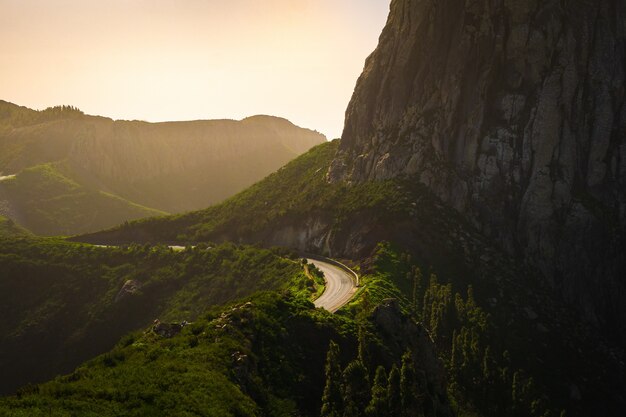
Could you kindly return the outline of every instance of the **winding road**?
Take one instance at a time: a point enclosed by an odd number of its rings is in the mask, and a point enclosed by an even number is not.
[[[324,292],[315,302],[315,306],[319,308],[323,308],[333,313],[348,303],[357,290],[357,285],[358,275],[348,268],[338,266],[322,260],[306,258],[308,262],[316,266],[319,270],[323,272],[326,283],[326,287]]]
[[[313,259],[306,257],[307,262],[314,265],[324,274],[325,284],[325,289],[323,294],[313,302],[317,308],[323,308],[332,313],[334,313],[349,302],[357,291],[359,280],[359,275],[346,266],[336,261],[330,260]],[[181,251],[186,248],[183,246],[168,246],[175,251]],[[106,245],[93,245],[97,247],[110,247]]]

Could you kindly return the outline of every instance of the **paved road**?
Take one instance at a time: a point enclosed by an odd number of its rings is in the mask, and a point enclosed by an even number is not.
[[[355,272],[349,272],[344,269],[332,264],[320,260],[307,258],[308,263],[313,264],[323,272],[326,283],[324,292],[314,303],[316,307],[325,309],[333,313],[348,303],[357,290],[355,279],[358,279]],[[175,251],[181,251],[186,248],[182,246],[168,246]],[[104,245],[94,245],[100,247],[109,247]]]
[[[309,263],[313,264],[324,273],[324,277],[326,282],[326,287],[324,292],[315,302],[315,306],[323,308],[333,313],[349,302],[357,289],[354,279],[354,275],[337,266],[315,259],[306,259]]]

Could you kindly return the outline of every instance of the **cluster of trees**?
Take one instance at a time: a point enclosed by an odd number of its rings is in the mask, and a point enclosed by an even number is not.
[[[450,390],[454,395],[457,402],[488,416],[528,416],[543,417],[565,415],[551,408],[547,397],[537,386],[533,378],[522,369],[518,369],[512,366],[509,352],[501,346],[496,346],[491,342],[497,339],[491,317],[476,302],[472,285],[466,287],[465,295],[454,291],[451,283],[440,283],[436,274],[431,274],[427,282],[418,266],[412,266],[406,277],[412,289],[410,305],[414,317],[427,328],[447,368]],[[404,255],[404,260],[411,259]]]
[[[359,343],[359,353],[358,358],[352,361],[342,370],[340,362],[340,352],[339,347],[335,342],[331,341],[326,360],[325,371],[326,380],[322,400],[321,417],[417,417],[436,414],[432,408],[427,406],[427,392],[425,378],[420,378],[420,372],[415,368],[411,352],[407,350],[402,357],[400,368],[394,363],[389,372],[382,366],[377,367],[372,381],[370,377],[370,371],[363,341],[361,335]]]
[[[85,113],[77,107],[69,105],[60,105],[58,106],[49,107],[42,111],[41,114],[49,116],[67,115],[71,114],[82,115]]]
[[[49,121],[61,118],[72,117],[79,117],[85,114],[81,110],[74,106],[64,105],[49,107],[41,111],[37,111],[9,104],[0,103],[0,120],[9,125],[15,127],[32,125]]]

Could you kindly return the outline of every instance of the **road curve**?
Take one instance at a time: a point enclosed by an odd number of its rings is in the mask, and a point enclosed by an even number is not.
[[[315,265],[319,270],[323,272],[326,283],[325,291],[314,303],[316,307],[325,309],[333,313],[338,310],[350,301],[357,289],[353,274],[335,265],[320,260],[307,258],[308,263]]]
[[[357,290],[358,279],[358,275],[347,267],[342,268],[328,262],[317,259],[306,258],[308,263],[314,265],[324,274],[325,284],[325,289],[323,293],[314,303],[317,308],[323,308],[332,313],[334,313],[349,302]],[[185,246],[168,246],[173,250],[178,252],[184,250]],[[106,245],[93,245],[97,247],[110,247]]]

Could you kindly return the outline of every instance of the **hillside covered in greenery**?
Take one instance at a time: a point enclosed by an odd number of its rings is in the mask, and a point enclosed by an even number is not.
[[[106,228],[124,221],[154,216],[161,216],[167,213],[138,205],[117,196],[84,186],[71,179],[71,175],[63,164],[44,164],[25,169],[14,177],[0,182],[0,199],[9,202],[10,209],[6,214],[11,216],[23,226],[34,233],[41,236],[71,235]]]
[[[356,258],[369,255],[379,241],[410,239],[407,229],[412,232],[416,227],[411,224],[418,215],[422,235],[428,238],[431,256],[444,257],[452,252],[446,247],[460,221],[454,211],[444,206],[421,185],[402,179],[357,184],[327,183],[326,174],[337,149],[338,140],[318,146],[256,184],[224,202],[206,209],[181,215],[144,219],[119,226],[111,230],[77,237],[76,240],[95,243],[168,242],[239,241],[279,245]],[[355,245],[349,238],[353,236],[361,241]]]
[[[226,244],[209,247],[205,245],[180,251],[161,246],[98,247],[64,242],[59,240],[24,237],[0,239],[0,366],[3,376],[0,380],[0,392],[6,394],[27,383],[39,382],[63,372],[68,372],[83,361],[108,350],[125,334],[143,327],[157,319],[167,322],[193,321],[208,308],[247,296],[261,290],[288,289],[305,297],[317,292],[317,283],[309,278],[298,261],[289,258],[289,253]]]
[[[411,416],[554,416],[619,415],[615,406],[620,393],[619,369],[596,376],[597,369],[610,369],[605,357],[568,323],[565,311],[557,322],[542,309],[540,323],[526,311],[518,315],[513,306],[503,308],[483,300],[489,296],[489,282],[475,287],[461,277],[452,280],[439,276],[390,244],[381,244],[369,262],[362,265],[363,288],[346,308],[334,315],[313,308],[309,290],[302,291],[301,277],[276,292],[261,292],[231,302],[226,307],[212,306],[187,289],[178,291],[161,314],[161,323],[178,323],[181,317],[193,318],[176,333],[163,332],[163,324],[153,324],[123,337],[111,351],[87,362],[69,374],[50,382],[21,388],[17,395],[0,400],[0,411],[14,416],[117,415],[313,416],[351,415],[372,417]],[[149,248],[155,254],[186,257],[209,256],[206,249],[190,250],[177,254],[166,249]],[[577,388],[590,397],[571,399],[574,377]],[[299,276],[302,267],[293,261],[285,269]],[[496,303],[511,302],[512,295],[503,293]],[[221,253],[234,249],[230,244],[212,249]],[[131,249],[116,249],[119,257]],[[251,248],[241,248],[246,253],[259,253]],[[126,319],[138,313],[126,310]],[[539,324],[549,330],[536,331]],[[191,304],[195,311],[185,310]]]
[[[267,245],[280,245],[357,260],[365,274],[363,294],[368,294],[369,304],[376,305],[389,297],[401,300],[406,312],[423,322],[435,339],[440,357],[446,363],[458,405],[472,415],[559,415],[563,409],[570,415],[585,415],[601,410],[606,415],[618,415],[624,400],[621,390],[625,385],[623,359],[624,352],[582,319],[579,313],[541,280],[537,271],[504,252],[412,178],[404,178],[356,184],[328,183],[325,177],[338,143],[333,142],[315,148],[256,185],[219,205],[186,215],[144,220],[77,239],[94,242],[156,242],[237,241]],[[393,250],[381,249],[379,242],[391,242]],[[350,305],[343,310],[357,314]]]
[[[337,316],[314,308],[307,298],[289,293],[263,292],[223,308],[214,308],[200,316],[172,337],[159,334],[156,326],[126,336],[109,352],[84,364],[70,374],[41,385],[25,387],[16,396],[0,399],[0,412],[20,416],[160,416],[183,415],[226,416],[295,416],[342,415],[329,413],[331,407],[343,411],[351,404],[358,417],[369,402],[381,397],[373,374],[388,369],[392,375],[402,369],[402,397],[398,389],[398,408],[410,400],[427,416],[447,417],[454,415],[448,397],[441,363],[433,354],[432,345],[425,332],[394,306],[384,306],[359,318]],[[404,329],[406,338],[399,341],[394,333]],[[337,395],[337,402],[330,401],[329,396]]]

